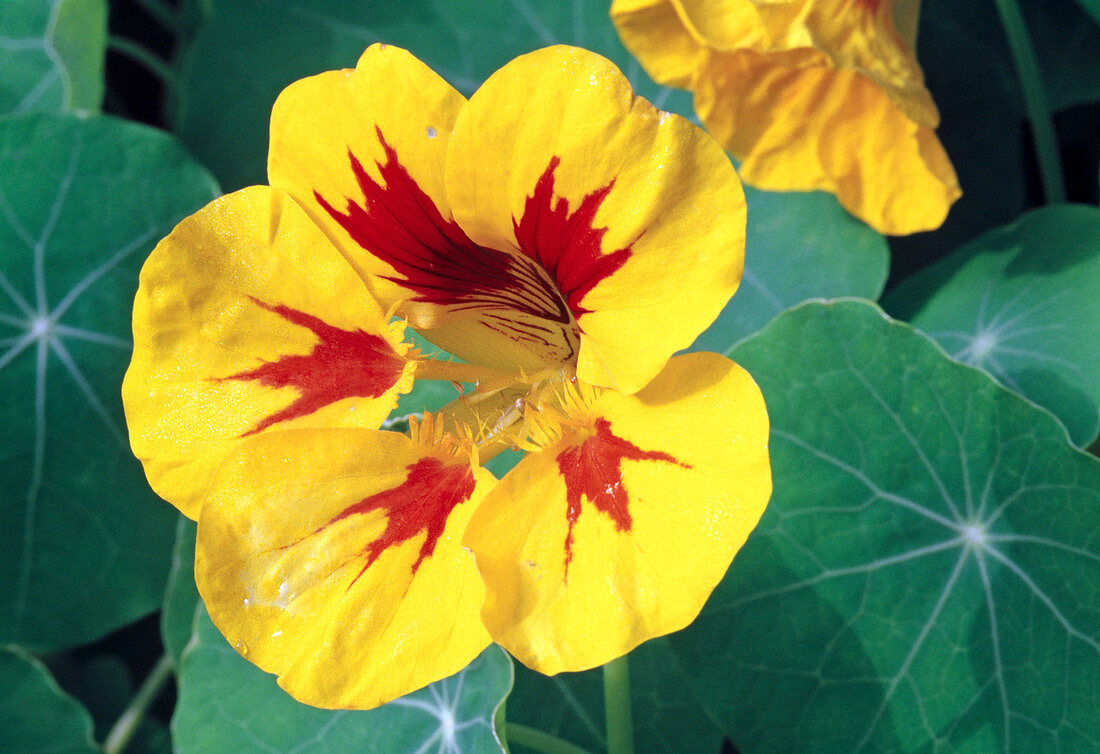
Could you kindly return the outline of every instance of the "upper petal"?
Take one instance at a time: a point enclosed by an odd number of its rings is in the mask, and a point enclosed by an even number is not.
[[[446,160],[446,185],[454,215],[468,236],[479,244],[538,261],[567,302],[581,332],[576,372],[587,382],[633,392],[646,385],[675,351],[687,346],[715,318],[739,284],[743,261],[745,209],[740,183],[719,145],[687,121],[660,111],[633,94],[628,82],[610,61],[581,49],[559,46],[521,56],[491,76],[473,96],[456,121]]]
[[[734,363],[717,354],[697,353],[673,358],[653,382],[633,397],[607,390],[588,407],[586,426],[525,457],[490,493],[469,522],[465,542],[473,551],[487,590],[482,617],[492,637],[525,664],[544,673],[579,670],[603,664],[648,639],[680,629],[692,621],[760,517],[772,488],[767,453],[768,424],[761,394],[749,376]]]
[[[293,195],[360,273],[385,308],[410,296],[410,290],[387,278],[401,277],[402,264],[426,253],[446,251],[461,233],[453,224],[443,184],[443,162],[453,122],[466,99],[421,62],[401,48],[376,44],[365,50],[354,70],[330,71],[294,82],[281,93],[272,110],[268,169],[270,184]]]
[[[405,361],[400,325],[387,325],[377,304],[354,271],[295,202],[280,191],[255,186],[221,198],[184,220],[156,247],[143,268],[134,307],[134,353],[123,384],[123,396],[133,452],[143,463],[152,488],[190,517],[197,518],[201,498],[217,465],[243,437],[293,426],[379,426],[394,405],[398,393],[409,388],[413,366]]]
[[[372,708],[461,670],[490,642],[478,614],[484,591],[471,556],[459,545],[468,518],[494,480],[486,470],[472,467],[467,459],[433,452],[396,433],[366,430],[292,430],[256,437],[242,444],[221,466],[201,510],[196,553],[196,582],[214,622],[241,654],[264,670],[278,674],[280,685],[301,702],[328,708]]]
[[[364,53],[354,71],[332,72],[295,82],[280,95],[273,110],[269,173],[272,183],[295,196],[352,262],[384,305],[399,304],[398,310],[427,339],[467,361],[535,370],[571,359],[576,347],[575,325],[559,294],[531,260],[472,242],[454,220],[443,184],[443,163],[455,117],[466,101],[437,75],[403,49],[375,44]]]

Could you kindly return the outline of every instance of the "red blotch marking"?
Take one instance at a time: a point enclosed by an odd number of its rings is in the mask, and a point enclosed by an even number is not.
[[[424,559],[431,556],[453,509],[470,498],[475,488],[475,482],[472,470],[469,465],[447,464],[433,457],[425,457],[406,467],[408,472],[406,479],[399,486],[375,494],[347,508],[318,529],[314,534],[335,523],[355,515],[364,515],[378,510],[386,513],[386,527],[382,534],[362,551],[368,561],[348,587],[356,582],[385,550],[409,540],[423,532],[427,535],[412,569],[414,575]]]
[[[225,377],[218,380],[252,380],[271,388],[294,387],[300,395],[288,406],[262,420],[241,437],[255,434],[277,423],[307,415],[335,402],[352,397],[377,398],[395,385],[401,375],[405,364],[384,338],[360,330],[348,331],[333,326],[316,317],[284,305],[272,305],[253,299],[254,303],[294,324],[311,330],[320,340],[309,354],[284,356],[253,369]]]
[[[568,530],[565,542],[565,565],[566,575],[572,558],[573,530],[581,512],[581,498],[582,494],[599,511],[607,515],[613,520],[618,531],[630,531],[633,522],[629,509],[629,497],[623,485],[621,464],[624,459],[671,462],[685,468],[692,468],[666,453],[657,451],[644,451],[612,433],[609,422],[601,417],[595,423],[596,432],[579,445],[572,445],[559,453],[556,460],[566,485]]]
[[[357,244],[395,269],[399,276],[384,277],[415,292],[413,300],[464,309],[478,309],[501,330],[512,330],[512,311],[558,323],[559,329],[569,324],[569,312],[551,282],[532,265],[503,252],[489,249],[472,242],[454,220],[445,220],[431,198],[423,191],[399,161],[395,150],[387,143],[380,129],[375,129],[386,156],[385,162],[376,162],[384,185],[374,180],[349,150],[350,165],[365,199],[362,205],[348,199],[345,212],[338,211],[315,190],[314,197],[326,212],[343,227]]]
[[[437,206],[412,178],[378,127],[375,132],[385,153],[385,162],[375,161],[383,183],[373,180],[353,153],[348,153],[351,168],[363,195],[362,205],[348,198],[344,212],[336,209],[315,190],[313,195],[320,205],[361,247],[393,267],[398,275],[385,277],[415,292],[412,300],[465,309],[478,309],[493,328],[517,336],[513,312],[549,320],[560,330],[571,326],[571,320],[589,312],[579,303],[596,284],[619,269],[631,255],[629,247],[604,255],[600,246],[607,229],[592,227],[595,215],[615,182],[586,196],[572,215],[567,201],[554,195],[554,172],[561,160],[554,156],[525,203],[522,219],[512,222],[523,257],[474,244],[454,220],[444,219]],[[545,340],[529,322],[519,325],[521,340]]]
[[[534,191],[526,200],[522,218],[517,223],[513,217],[513,228],[522,251],[541,265],[555,280],[575,319],[591,311],[581,306],[581,302],[593,287],[622,267],[632,254],[631,245],[607,254],[602,253],[602,240],[608,229],[594,227],[595,215],[614,186],[614,180],[583,198],[575,212],[570,215],[568,200],[554,195],[555,171],[560,163],[560,156],[554,156],[537,182]]]

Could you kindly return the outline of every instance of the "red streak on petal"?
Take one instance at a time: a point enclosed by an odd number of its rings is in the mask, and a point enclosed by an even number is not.
[[[514,231],[522,251],[537,262],[554,278],[572,313],[576,319],[591,311],[581,306],[581,302],[593,287],[622,267],[632,254],[630,246],[606,254],[602,253],[602,240],[608,228],[594,228],[595,215],[614,186],[614,180],[584,197],[576,211],[570,214],[568,201],[560,197],[554,202],[554,173],[560,162],[560,156],[554,156],[537,182],[534,191],[526,200],[523,215],[518,222],[513,218]]]
[[[612,433],[609,422],[603,417],[596,419],[595,428],[596,432],[577,445],[572,445],[559,453],[556,460],[566,485],[568,530],[565,542],[565,567],[566,575],[572,558],[573,530],[581,512],[581,499],[582,495],[599,511],[607,515],[613,520],[618,531],[630,531],[633,522],[629,509],[629,496],[623,485],[621,464],[624,459],[635,460],[663,461],[691,468],[667,453],[656,451],[644,451]]]
[[[253,369],[222,378],[222,380],[252,380],[271,388],[294,387],[300,395],[288,406],[262,420],[241,437],[255,434],[277,423],[307,415],[335,402],[352,397],[377,398],[396,384],[402,373],[405,362],[382,337],[359,330],[347,331],[328,324],[316,317],[284,305],[273,305],[252,299],[261,308],[279,315],[289,322],[311,330],[320,340],[307,355],[287,355]]]
[[[362,205],[348,199],[343,213],[336,209],[315,190],[314,195],[319,204],[364,249],[393,267],[399,275],[385,277],[415,292],[414,301],[496,313],[507,324],[508,313],[515,312],[555,322],[562,326],[569,325],[569,314],[560,296],[549,279],[532,265],[513,255],[483,247],[470,240],[454,220],[445,220],[433,201],[420,187],[399,160],[394,148],[387,143],[380,129],[375,129],[386,156],[385,162],[376,162],[383,184],[374,180],[349,150],[350,164],[364,198]]]
[[[366,564],[351,583],[357,581],[385,550],[409,540],[423,532],[427,534],[412,569],[414,575],[424,559],[431,556],[453,509],[470,498],[474,490],[475,480],[470,466],[463,464],[446,464],[433,457],[425,457],[406,467],[408,472],[406,479],[399,486],[375,494],[345,509],[317,531],[352,516],[382,511],[386,514],[386,527],[382,534],[365,548]]]

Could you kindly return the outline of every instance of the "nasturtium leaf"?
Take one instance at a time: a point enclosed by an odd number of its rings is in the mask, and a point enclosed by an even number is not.
[[[265,181],[268,118],[277,94],[292,81],[327,70],[353,67],[362,51],[372,43],[385,42],[409,49],[465,95],[471,94],[488,75],[519,54],[557,43],[575,44],[608,56],[622,68],[639,93],[659,107],[685,115],[691,114],[690,94],[654,85],[622,46],[608,16],[608,2],[538,2],[534,0],[412,0],[400,3],[383,3],[372,0],[283,0],[277,3],[254,0],[211,0],[212,11],[187,53],[181,72],[175,120],[176,130],[200,158],[214,170],[227,190]]]
[[[1090,0],[1028,0],[1019,3],[1041,69],[1049,106],[1054,110],[1100,100],[1100,29],[1089,17],[1084,7]]]
[[[104,117],[83,118],[61,113],[13,117],[0,122],[0,395],[0,480],[0,642],[14,642],[40,650],[85,644],[159,607],[170,561],[175,512],[152,494],[127,444],[119,388],[130,354],[130,313],[139,268],[150,249],[177,221],[216,195],[216,184],[174,139],[153,129]]]
[[[1079,6],[1083,10],[1093,19],[1098,26],[1100,26],[1100,0],[1077,0]]]
[[[94,754],[100,750],[92,740],[93,725],[92,718],[78,702],[60,689],[47,670],[38,660],[14,648],[0,648],[0,751],[24,754]]]
[[[738,291],[716,321],[693,344],[693,350],[723,351],[762,328],[767,322],[787,308],[811,298],[855,297],[876,299],[882,290],[889,266],[889,250],[884,238],[841,208],[834,196],[820,192],[800,193],[765,192],[745,186],[748,216],[744,274]]]
[[[658,638],[636,648],[629,654],[629,674],[636,750],[648,754],[719,754],[722,750],[723,730],[719,724],[711,720],[693,694],[676,657],[669,649],[666,638]],[[564,673],[550,677],[528,670],[517,663],[515,688],[507,703],[507,720],[550,733],[592,752],[606,750],[602,670],[596,669],[578,673]],[[513,744],[513,753],[521,749]]]
[[[87,111],[98,110],[104,89],[103,77],[107,38],[107,0],[4,0],[0,5],[0,72],[0,115],[35,111],[68,109]]]
[[[178,667],[182,653],[192,635],[195,609],[200,599],[194,577],[194,561],[197,524],[181,515],[177,521],[176,536],[160,619],[160,630],[163,643],[174,664]]]
[[[952,356],[989,372],[1003,383],[1053,412],[1065,424],[1075,445],[1087,446],[1100,430],[1100,289],[1100,209],[1082,205],[1062,205],[1033,210],[1011,225],[990,231],[894,289],[884,303],[887,310],[930,334]]]
[[[694,625],[669,638],[697,692],[743,754],[779,751],[824,752],[890,751],[1022,752],[1095,750],[1100,732],[1100,461],[1073,448],[1057,419],[974,369],[949,359],[933,341],[910,326],[890,320],[869,302],[808,303],[787,312],[730,354],[757,379],[769,407],[774,491],[767,512]]]
[[[505,750],[496,733],[495,720],[512,686],[512,661],[502,649],[492,644],[462,672],[370,711],[326,710],[299,704],[276,685],[275,678],[259,670],[236,652],[217,631],[200,604],[195,614],[194,633],[178,668],[179,699],[172,723],[173,739],[179,754],[235,754],[242,751],[293,751],[302,754],[340,754],[351,751],[402,754],[420,752],[500,753]]]

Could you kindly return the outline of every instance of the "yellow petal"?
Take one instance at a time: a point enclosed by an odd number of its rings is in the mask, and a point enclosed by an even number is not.
[[[354,70],[331,71],[294,82],[281,93],[272,110],[268,171],[271,185],[292,194],[353,264],[386,309],[411,295],[409,289],[387,278],[404,278],[402,264],[422,253],[451,249],[450,236],[463,234],[453,224],[443,185],[443,162],[453,122],[466,99],[406,50],[378,43],[365,50]]]
[[[713,55],[699,79],[695,103],[702,120],[742,163],[740,171],[746,182],[770,190],[825,190],[836,194],[842,206],[882,233],[898,235],[936,228],[941,225],[951,204],[962,194],[949,159],[932,130],[909,119],[882,90],[861,74],[824,67],[787,67],[751,51]]]
[[[269,174],[273,186],[282,187],[295,196],[354,264],[385,307],[400,302],[398,310],[427,339],[469,362],[534,370],[570,359],[577,344],[571,316],[544,275],[531,260],[474,244],[454,221],[443,184],[443,163],[455,117],[466,100],[406,50],[375,44],[364,53],[354,71],[330,72],[294,83],[281,94],[273,110]]]
[[[278,674],[280,685],[301,702],[327,708],[372,708],[461,670],[490,642],[478,615],[484,591],[470,554],[459,545],[467,520],[495,479],[466,460],[433,452],[396,433],[365,430],[293,430],[258,436],[240,445],[219,470],[201,511],[196,556],[196,581],[213,621],[242,655],[266,671]]]
[[[762,398],[751,378],[734,363],[717,354],[697,353],[674,358],[651,384],[633,397],[607,390],[592,403],[589,425],[526,457],[489,494],[470,521],[464,542],[473,550],[488,593],[482,617],[492,637],[526,665],[545,673],[579,670],[603,664],[648,639],[680,629],[691,622],[762,514],[771,489],[767,450],[768,422]]]
[[[898,235],[939,227],[960,192],[955,173],[933,130],[940,120],[912,48],[918,1],[854,0],[616,0],[612,15],[624,42],[658,82],[689,87],[695,95],[695,108],[706,127],[741,163],[741,177],[748,183],[770,190],[824,190],[834,193],[848,210],[881,232]],[[670,47],[661,47],[665,36],[678,41]]]
[[[457,119],[446,159],[446,184],[455,218],[475,243],[533,258],[550,274],[580,327],[577,374],[587,382],[634,393],[655,376],[674,352],[686,346],[717,316],[739,283],[743,260],[745,208],[739,181],[720,147],[687,120],[661,112],[633,94],[628,82],[609,60],[583,50],[558,45],[519,57],[491,76],[470,100]]]
[[[255,186],[221,198],[182,222],[156,247],[143,268],[134,309],[134,353],[122,389],[133,452],[143,463],[152,488],[190,517],[197,518],[201,498],[217,465],[243,437],[293,426],[379,426],[395,404],[397,393],[409,389],[412,365],[405,362],[400,326],[389,326],[359,277],[294,201],[280,191]]]
[[[684,21],[670,0],[613,0],[610,13],[624,46],[636,57],[644,63],[647,71],[654,80],[669,86],[689,88],[696,72],[700,68],[707,53],[705,47]]]

